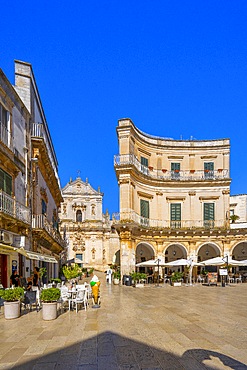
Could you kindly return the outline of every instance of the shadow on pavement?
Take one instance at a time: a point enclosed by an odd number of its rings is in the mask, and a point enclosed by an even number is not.
[[[135,370],[159,370],[163,369],[172,370],[180,370],[184,369],[188,370],[213,369],[228,369],[240,370],[247,369],[246,365],[227,356],[217,352],[198,349],[192,349],[185,352],[181,357],[171,353],[122,336],[113,332],[108,331],[103,333],[57,351],[41,356],[37,356],[36,358],[19,365],[12,366],[11,369],[26,370],[30,369],[35,370],[65,369],[106,370],[128,369]]]

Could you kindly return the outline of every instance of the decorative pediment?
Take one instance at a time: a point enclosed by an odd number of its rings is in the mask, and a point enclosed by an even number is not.
[[[71,181],[62,189],[62,193],[65,195],[75,194],[86,195],[101,195],[100,191],[97,191],[94,189],[92,187],[88,182],[84,182],[79,178],[78,177],[75,181]]]

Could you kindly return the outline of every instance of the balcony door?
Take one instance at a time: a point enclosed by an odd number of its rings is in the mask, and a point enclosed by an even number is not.
[[[172,203],[170,209],[170,216],[171,228],[180,228],[181,226],[181,204],[179,203]]]
[[[141,172],[147,175],[148,173],[148,159],[144,157],[139,158],[141,159]]]
[[[11,195],[12,191],[12,177],[7,173],[1,169],[0,170],[0,190],[2,190],[8,194]]]
[[[215,215],[215,204],[213,203],[204,203],[204,227],[209,228],[210,228],[214,227]]]
[[[204,165],[204,177],[209,179],[214,177],[214,162],[205,162]]]
[[[180,177],[180,163],[171,163],[171,175],[172,179],[179,179]]]
[[[142,225],[147,226],[149,225],[149,201],[148,201],[141,199],[140,202],[140,209],[141,223]]]

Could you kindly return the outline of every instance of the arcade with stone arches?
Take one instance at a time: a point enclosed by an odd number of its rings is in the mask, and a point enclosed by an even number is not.
[[[196,262],[201,262],[213,258],[217,257],[222,256],[222,251],[220,246],[216,242],[208,241],[210,242],[205,242],[198,246],[195,252],[195,256],[194,258]],[[163,250],[162,255],[165,262],[171,262],[180,259],[186,259],[190,258],[186,246],[181,243],[172,242]],[[157,253],[153,245],[148,242],[142,241],[137,244],[135,254],[135,264],[157,258]],[[232,248],[230,252],[230,256],[234,259],[238,260],[242,260],[247,259],[247,241],[242,241],[235,244]],[[184,271],[185,267],[181,266],[174,266],[170,268],[166,267],[164,269],[164,274],[166,274],[170,271]],[[217,270],[218,266],[207,266],[205,270],[213,272]],[[194,267],[194,274],[199,274],[204,267],[197,266],[199,267]],[[138,271],[142,272],[149,273],[149,267],[139,267]],[[242,270],[247,270],[247,267],[235,267],[235,271]]]

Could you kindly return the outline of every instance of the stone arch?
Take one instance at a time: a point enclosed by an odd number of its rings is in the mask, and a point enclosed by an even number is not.
[[[143,262],[155,258],[155,250],[152,244],[145,242],[141,242],[137,244],[135,254],[136,259],[136,263]]]
[[[203,243],[197,248],[196,253],[197,257],[197,261],[199,262],[216,257],[220,256],[221,254],[221,249],[216,243],[212,242],[206,242],[204,243]]]
[[[247,241],[237,241],[232,247],[230,253],[231,251],[232,258],[240,261],[243,260],[247,259]]]
[[[188,255],[188,252],[186,247],[181,243],[172,242],[164,249],[163,253],[165,256],[165,262],[169,262],[173,261],[177,259],[181,259],[182,258],[187,259]]]
[[[117,250],[114,255],[113,258],[112,263],[115,265],[120,266],[121,261],[120,254],[120,250]]]

